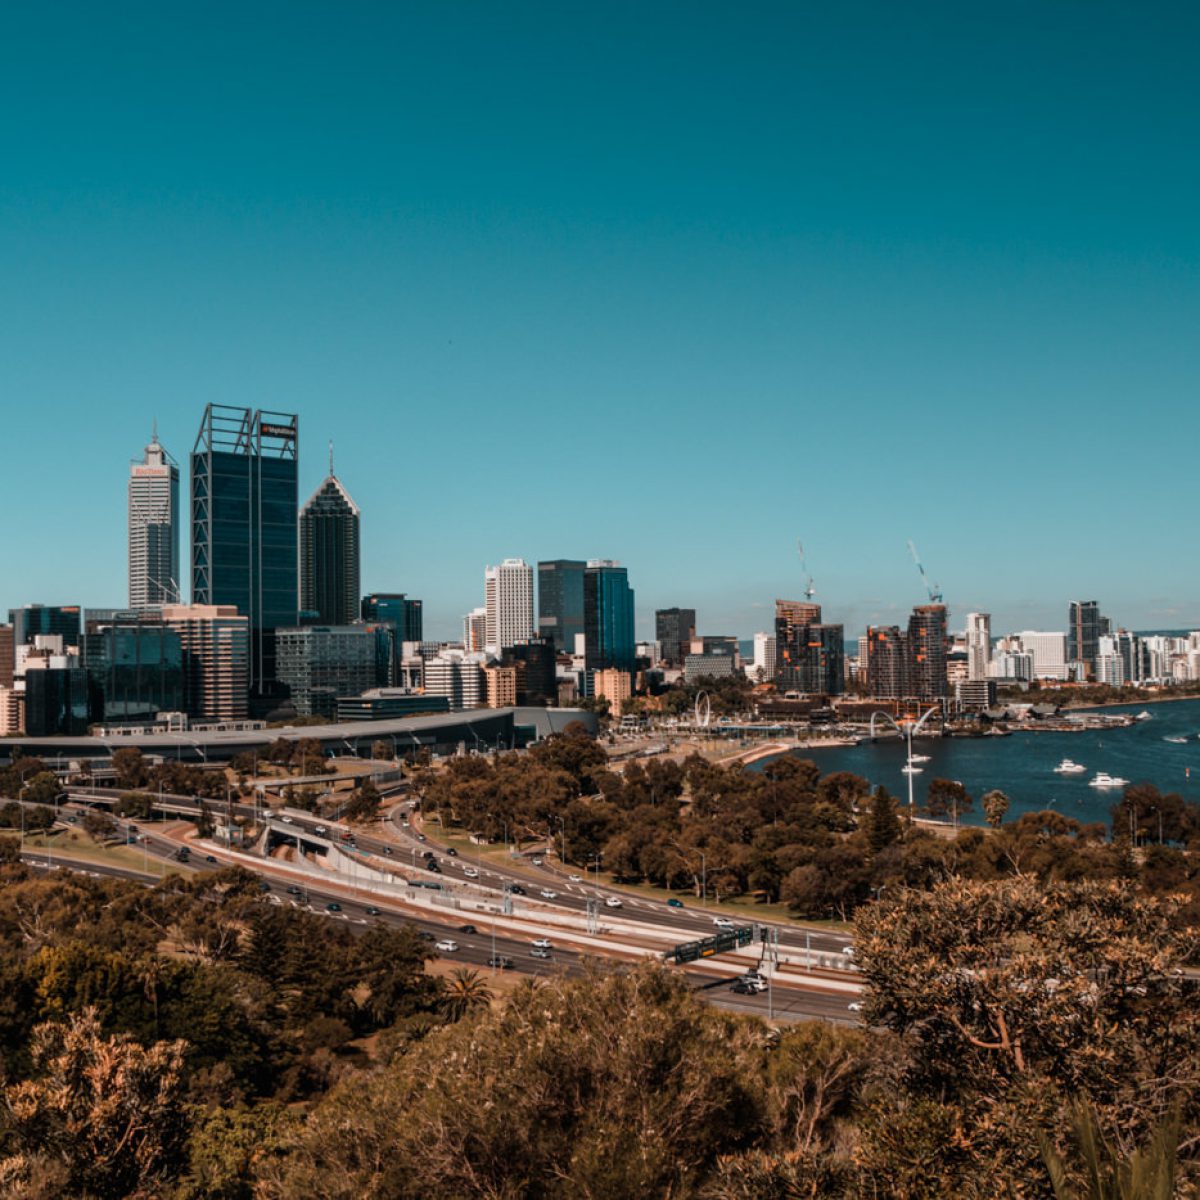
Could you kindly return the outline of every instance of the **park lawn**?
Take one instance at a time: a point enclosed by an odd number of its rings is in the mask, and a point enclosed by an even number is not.
[[[100,844],[81,830],[72,828],[49,835],[49,850],[51,861],[57,853],[74,860],[103,865],[112,865],[159,875],[173,874],[190,875],[193,869],[178,862],[166,863],[152,855],[144,856],[140,849],[122,844]],[[26,835],[23,847],[28,851],[45,851],[47,847],[47,835]]]

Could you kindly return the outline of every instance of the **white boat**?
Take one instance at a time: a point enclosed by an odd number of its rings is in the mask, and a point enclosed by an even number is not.
[[[1140,721],[1148,720],[1152,718],[1152,714],[1148,710],[1144,710],[1136,715],[1134,719]]]
[[[930,761],[930,756],[928,756],[917,754],[911,756],[909,761],[912,763],[924,763]]]
[[[901,768],[902,773],[909,775],[914,775],[922,773],[923,768],[913,765],[910,763]]]
[[[1068,758],[1064,758],[1059,765],[1054,768],[1054,772],[1060,774],[1080,774],[1086,772],[1086,766],[1079,764]]]
[[[1186,744],[1188,740],[1187,736],[1179,735],[1164,736],[1164,740],[1171,743],[1180,744]]]
[[[1126,786],[1129,781],[1119,777],[1112,776],[1105,772],[1098,772],[1089,782],[1089,786],[1094,788],[1103,789],[1113,788]]]

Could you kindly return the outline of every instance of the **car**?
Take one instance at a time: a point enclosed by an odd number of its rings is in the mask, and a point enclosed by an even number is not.
[[[535,857],[531,859],[532,865],[537,866],[543,866],[543,859],[540,857]]]
[[[458,943],[451,939],[442,939],[436,942],[435,947],[438,951],[445,953],[452,953],[458,951]]]
[[[520,885],[515,883],[510,885],[508,889],[511,894],[524,896],[527,895],[526,889]]]
[[[426,859],[432,859],[434,856],[433,851],[427,849],[422,851],[422,857]]]
[[[286,890],[288,895],[298,895],[302,894],[302,889],[295,885],[289,885]]]
[[[208,854],[205,859],[206,862],[215,864],[218,861],[214,855]]]
[[[479,877],[479,871],[473,867],[467,866],[463,868],[463,876],[474,879]]]
[[[284,823],[289,824],[293,824],[293,818],[287,814],[283,814],[280,819]]]
[[[540,897],[551,900],[557,898],[558,893],[550,889],[544,888],[540,890]]]
[[[342,911],[342,908],[340,904],[336,902],[329,902],[326,906],[326,911],[333,913],[337,913]]]
[[[259,891],[263,893],[269,893],[271,890],[271,884],[265,880],[259,880]]]
[[[435,942],[435,935],[428,931],[422,930],[418,930],[417,935],[420,939],[426,942]]]
[[[384,846],[384,854],[388,856],[392,856],[393,852],[392,848],[389,846]]]
[[[434,873],[441,873],[442,868],[436,859],[429,859],[426,864],[426,869]]]
[[[863,1003],[855,1001],[848,1004],[848,1010],[852,1012],[858,1013],[863,1010]]]
[[[455,857],[459,856],[457,850],[453,847],[448,847],[445,852],[448,856]]]
[[[744,984],[750,992],[759,993],[768,990],[768,985],[766,980],[756,975],[747,974],[742,976],[737,982]]]
[[[371,905],[365,907],[365,913],[370,916],[381,916],[381,910],[375,906]]]
[[[477,934],[477,928],[472,924],[465,924],[459,927],[459,932],[472,935]]]
[[[535,949],[551,950],[553,947],[551,941],[545,938],[540,938],[532,941],[531,945]]]
[[[547,959],[551,958],[551,952],[549,949],[541,947],[535,947],[530,950],[531,957],[542,959]]]
[[[615,896],[610,896],[605,899],[605,905],[610,908],[620,908],[623,906],[620,898]]]
[[[680,908],[684,907],[683,902],[676,898],[671,898],[667,900],[667,906],[674,908]]]
[[[510,970],[514,968],[514,962],[510,957],[496,955],[489,958],[487,964],[489,967],[496,968],[503,970]]]
[[[129,823],[127,827],[128,832],[137,834],[139,832],[137,824]]]
[[[714,926],[723,929],[731,929],[735,928],[735,923],[728,917],[719,916],[712,919]]]
[[[841,951],[842,955],[850,958],[854,958],[854,947],[851,945],[845,945]]]
[[[567,879],[571,882],[578,883],[583,881],[581,876],[577,874],[569,874]]]
[[[731,986],[729,991],[740,994],[754,994],[756,990],[744,979],[736,979]]]
[[[314,827],[313,833],[324,836],[328,831],[326,826],[322,825],[318,825]]]
[[[419,832],[416,836],[418,841],[423,843],[427,841],[427,837]]]

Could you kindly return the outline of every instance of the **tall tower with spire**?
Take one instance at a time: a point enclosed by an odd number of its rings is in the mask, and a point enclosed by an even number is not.
[[[145,449],[143,460],[131,463],[128,488],[129,566],[129,605],[132,610],[179,602],[179,468],[158,441],[156,423],[151,442]]]
[[[303,620],[333,625],[350,624],[358,618],[360,591],[360,511],[334,472],[332,443],[330,443],[328,476],[299,511],[300,608]]]

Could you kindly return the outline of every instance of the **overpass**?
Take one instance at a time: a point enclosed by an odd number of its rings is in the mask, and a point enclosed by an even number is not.
[[[249,730],[162,732],[125,736],[58,736],[39,738],[0,739],[0,765],[8,764],[14,751],[47,759],[89,760],[108,759],[117,748],[136,747],[146,755],[196,763],[228,761],[242,752],[260,750],[278,739],[314,739],[326,751],[368,758],[375,741],[389,743],[393,758],[423,749],[443,756],[465,751],[490,751],[517,748],[561,730],[574,721],[582,722],[593,735],[598,728],[595,714],[579,709],[511,707],[373,721]]]

